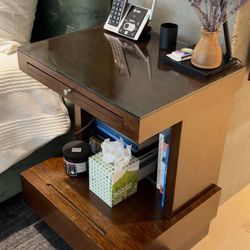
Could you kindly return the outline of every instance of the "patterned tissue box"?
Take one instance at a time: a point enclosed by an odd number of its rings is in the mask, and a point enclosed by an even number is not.
[[[129,165],[123,167],[121,171],[115,171],[114,166],[103,161],[102,157],[103,153],[101,152],[89,158],[89,189],[94,193],[107,204],[112,207],[128,197],[133,194],[137,191],[138,176],[139,166],[139,160],[132,156],[131,160]]]

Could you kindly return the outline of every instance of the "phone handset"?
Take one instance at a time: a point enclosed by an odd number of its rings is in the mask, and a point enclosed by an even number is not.
[[[113,0],[113,2],[110,15],[108,19],[108,24],[112,26],[117,27],[121,21],[124,13],[126,9],[127,0]]]
[[[153,11],[155,7],[156,0],[153,0],[152,7],[151,9],[146,8],[132,4],[131,4],[126,0],[113,0],[112,9],[111,7],[111,12],[104,26],[104,29],[115,33],[133,40],[138,40],[145,27],[152,18]]]

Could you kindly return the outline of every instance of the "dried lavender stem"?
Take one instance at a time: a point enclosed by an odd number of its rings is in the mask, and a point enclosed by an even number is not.
[[[202,24],[202,25],[205,29],[206,26],[203,19],[202,20],[202,16],[201,16],[196,8],[194,8],[197,15],[199,19]]]
[[[193,8],[194,8],[197,15],[204,28],[205,29],[212,32],[218,30],[220,26],[221,25],[226,21],[228,17],[236,13],[240,8],[246,4],[249,0],[237,0],[233,1],[227,0],[188,0]],[[202,6],[202,2],[204,3]],[[230,11],[228,10],[230,7]]]

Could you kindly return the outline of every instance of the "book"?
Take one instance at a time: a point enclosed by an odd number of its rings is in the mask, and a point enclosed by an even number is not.
[[[192,55],[193,51],[192,49],[188,48],[183,48],[179,50],[177,50],[171,53],[166,55],[167,56],[172,59],[176,61],[182,61],[190,59]]]
[[[166,182],[167,176],[168,165],[169,151],[169,145],[167,144],[166,148],[166,152],[164,166],[164,170],[162,182],[161,194],[162,192],[161,206],[163,209],[165,200]]]
[[[168,163],[168,158],[166,159],[166,153],[168,142],[170,135],[170,129],[167,129],[165,130],[159,134],[159,139],[158,154],[157,173],[156,187],[161,191],[162,189],[163,183],[162,183],[164,172],[164,166],[167,160]]]
[[[122,138],[125,145],[130,145],[132,146],[131,149],[133,153],[137,153],[137,152],[147,148],[148,147],[154,144],[157,144],[158,136],[156,135],[151,138],[140,144],[138,144],[119,132],[112,128],[108,125],[100,120],[96,119],[95,121],[95,125],[97,132],[103,136],[105,138],[109,138],[112,140],[118,140],[121,138]]]
[[[191,56],[186,57],[181,59],[177,58],[173,55],[171,54],[169,54],[166,56],[173,60],[179,62],[191,59]]]

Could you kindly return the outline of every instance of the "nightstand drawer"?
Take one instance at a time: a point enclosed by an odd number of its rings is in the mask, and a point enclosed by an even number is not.
[[[77,83],[61,74],[54,69],[46,66],[29,57],[25,54],[19,51],[18,52],[18,57],[20,70],[21,70],[54,91],[70,100],[73,103],[89,113],[94,116],[106,123],[118,131],[134,141],[141,143],[139,136],[139,129],[140,119],[133,115],[105,100],[105,99],[91,91],[87,88],[78,84]]]
[[[37,80],[41,81],[42,82],[48,87],[56,92],[61,95],[64,96],[75,104],[87,111],[87,112],[109,124],[117,129],[121,129],[123,126],[123,118],[99,104],[91,100],[86,96],[77,92],[75,89],[71,88],[53,77],[34,66],[28,62],[27,65],[27,69],[32,72],[35,73]]]

